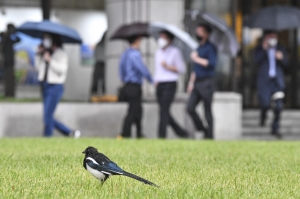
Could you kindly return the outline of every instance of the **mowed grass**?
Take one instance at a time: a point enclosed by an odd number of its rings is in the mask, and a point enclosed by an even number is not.
[[[77,140],[60,138],[46,139],[0,139],[0,198],[103,198],[107,199],[126,198],[148,199],[173,198],[282,198],[300,198],[300,142],[256,142],[242,141],[238,142],[188,141],[175,140],[171,141],[157,140],[123,140],[119,141],[110,139],[81,139]],[[123,176],[114,176],[108,179],[103,186],[82,167],[83,156],[82,151],[88,146],[93,146],[97,148],[124,169],[141,176],[159,185],[159,188],[152,187]]]

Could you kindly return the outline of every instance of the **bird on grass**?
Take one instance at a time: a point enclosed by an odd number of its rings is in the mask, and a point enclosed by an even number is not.
[[[82,153],[86,154],[85,155],[83,162],[83,167],[92,175],[99,180],[102,184],[112,175],[121,175],[129,177],[149,185],[157,187],[159,186],[149,181],[131,173],[127,172],[122,169],[115,163],[108,158],[108,157],[101,153],[99,153],[97,149],[93,147],[89,146]]]

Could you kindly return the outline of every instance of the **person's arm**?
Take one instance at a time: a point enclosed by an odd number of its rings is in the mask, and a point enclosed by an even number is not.
[[[190,76],[189,83],[188,82],[187,92],[190,93],[191,93],[194,87],[194,84],[196,80],[196,76],[195,72],[192,72]]]
[[[166,62],[163,62],[162,65],[163,67],[172,72],[177,73],[185,73],[186,70],[185,63],[184,63],[182,55],[180,51],[176,49],[175,51],[174,49],[174,54],[172,55],[174,60],[174,65],[167,65]]]
[[[208,62],[208,66],[207,67],[215,68],[217,64],[217,51],[215,47],[211,47],[210,49],[209,47],[208,59],[207,57]]]
[[[288,63],[288,60],[286,50],[283,48],[279,48],[281,49],[276,50],[276,54],[275,57],[276,55],[276,60],[278,61],[282,68],[283,67],[287,67]]]
[[[190,56],[190,57],[192,60],[194,62],[205,67],[207,67],[209,63],[208,60],[203,58],[199,57],[198,52],[194,51],[193,51]]]
[[[149,82],[153,84],[154,81],[153,80],[150,73],[147,68],[143,62],[140,54],[135,54],[133,55],[132,56],[132,60],[134,63],[134,65],[138,71],[140,71],[143,75],[148,81]]]
[[[35,67],[37,70],[38,71],[40,70],[41,66],[44,61],[42,55],[41,55],[44,50],[41,44],[40,46],[39,44],[38,49],[35,55],[34,62]]]
[[[36,54],[35,56],[34,63],[35,67],[37,70],[38,72],[40,70],[41,66],[42,62],[43,64],[43,58],[39,55],[41,54]]]
[[[175,73],[179,73],[179,72],[176,66],[172,66],[167,64],[167,63],[163,61],[161,64],[164,68],[170,71]]]
[[[262,60],[263,62],[264,60],[267,56],[267,52],[268,46],[266,42],[264,41],[265,42],[261,45],[257,47],[256,48],[254,54],[254,63],[257,64],[261,64]]]
[[[120,60],[119,69],[119,76],[121,81],[124,82],[125,82],[125,72],[123,66],[124,68],[123,64],[124,66],[124,56],[123,54]]]
[[[213,47],[211,47],[206,50],[208,50],[207,55],[208,53],[208,57],[207,58],[203,58],[198,55],[198,52],[194,51],[191,54],[191,59],[196,63],[204,67],[212,67],[214,68],[216,66],[217,62],[217,52],[215,48]]]
[[[55,72],[56,74],[61,75],[67,72],[68,64],[68,59],[67,55],[64,51],[60,50],[59,52],[55,52],[54,56],[51,57],[49,53],[44,53],[44,60],[49,62],[49,69]]]
[[[15,34],[11,34],[10,37],[11,41],[12,39],[13,44],[20,42],[22,40]]]

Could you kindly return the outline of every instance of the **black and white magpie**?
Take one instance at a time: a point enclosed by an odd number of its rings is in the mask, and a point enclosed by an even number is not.
[[[103,183],[112,175],[121,175],[129,177],[137,180],[149,185],[158,187],[159,186],[149,181],[138,176],[125,171],[122,169],[115,163],[108,158],[108,157],[101,153],[99,153],[97,149],[93,147],[89,146],[81,153],[85,153],[85,157],[83,161],[83,167],[92,175]]]

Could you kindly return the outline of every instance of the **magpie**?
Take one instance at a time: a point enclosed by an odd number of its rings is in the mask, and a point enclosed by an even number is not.
[[[149,181],[131,173],[127,172],[122,169],[115,163],[108,158],[108,157],[101,153],[99,153],[97,149],[93,147],[89,146],[81,153],[85,153],[85,157],[83,161],[83,167],[92,175],[99,180],[102,184],[112,175],[121,175],[129,177],[142,182],[149,185],[157,187],[159,186]]]

